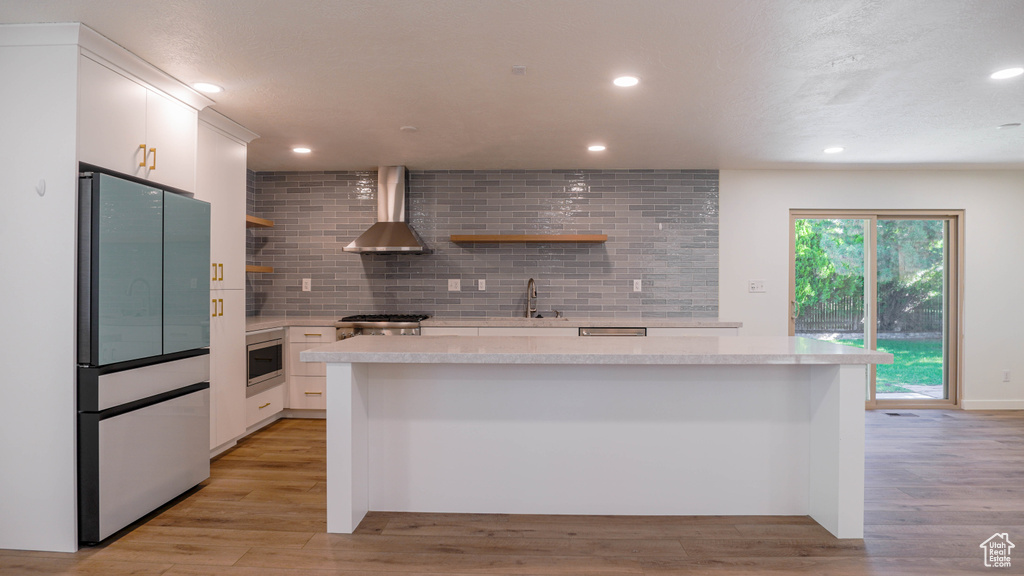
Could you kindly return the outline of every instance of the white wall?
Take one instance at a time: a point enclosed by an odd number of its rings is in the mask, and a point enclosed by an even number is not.
[[[788,331],[789,209],[796,208],[863,209],[965,209],[965,283],[963,367],[963,407],[969,409],[1024,409],[1024,265],[1024,171],[803,171],[769,170],[747,171],[723,170],[720,182],[720,318],[744,322],[741,335],[786,335]],[[750,279],[766,279],[767,293],[747,293],[746,281]],[[1002,370],[1011,369],[1012,383],[1002,383]]]
[[[70,551],[77,550],[75,440],[75,250],[77,182],[75,140],[78,48],[74,45],[20,47],[0,46],[0,171],[3,177],[0,235],[0,313],[5,330],[0,330],[0,406],[4,407],[0,421],[0,548]],[[45,195],[40,197],[35,189],[41,179],[46,183]]]

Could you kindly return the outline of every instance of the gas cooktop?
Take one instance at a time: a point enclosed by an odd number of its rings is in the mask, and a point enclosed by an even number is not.
[[[429,315],[415,314],[370,314],[366,315],[354,315],[343,317],[340,322],[371,322],[378,323],[385,322],[406,323],[419,322],[429,318]]]

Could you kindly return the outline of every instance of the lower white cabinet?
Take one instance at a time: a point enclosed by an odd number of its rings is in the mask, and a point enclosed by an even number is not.
[[[647,330],[647,336],[738,336],[738,328],[732,327],[688,327],[684,328],[664,327],[649,327]]]
[[[326,408],[326,378],[319,376],[293,376],[288,379],[289,390],[288,407],[292,409],[315,409],[322,410]]]
[[[245,337],[245,290],[211,290],[210,347],[210,385],[211,395],[210,444],[212,449],[234,440],[244,434],[247,426],[245,407],[247,376],[247,359]]]
[[[326,410],[326,363],[305,363],[300,360],[300,353],[305,350],[315,348],[327,343],[334,342],[336,338],[336,330],[333,326],[327,327],[292,327],[288,328],[286,373],[289,391],[287,407],[291,409]]]
[[[573,337],[578,336],[578,328],[570,327],[479,327],[479,336],[552,336]]]
[[[476,327],[421,327],[421,335],[428,336],[479,336],[479,329]]]
[[[246,415],[246,429],[256,424],[279,413],[284,409],[286,400],[286,385],[282,384],[255,395],[246,399],[245,403]]]

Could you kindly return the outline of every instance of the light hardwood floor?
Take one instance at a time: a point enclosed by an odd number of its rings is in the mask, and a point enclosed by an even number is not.
[[[204,575],[235,576],[484,574],[501,575],[741,575],[828,574],[840,576],[1024,573],[1024,552],[1011,569],[984,569],[980,544],[996,532],[1005,532],[1024,551],[1024,412],[890,411],[867,411],[867,486],[866,537],[862,540],[837,540],[807,517],[595,517],[370,513],[354,535],[325,534],[325,423],[321,420],[283,420],[251,436],[212,463],[212,477],[203,486],[152,515],[101,546],[70,554],[0,550],[0,574]]]

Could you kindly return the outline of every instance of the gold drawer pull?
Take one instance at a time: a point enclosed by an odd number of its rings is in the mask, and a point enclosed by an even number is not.
[[[322,395],[322,392],[320,391],[307,391],[303,393],[306,395]]]
[[[267,403],[262,405],[258,407],[261,410],[266,407],[270,406],[271,403],[269,402]]]

